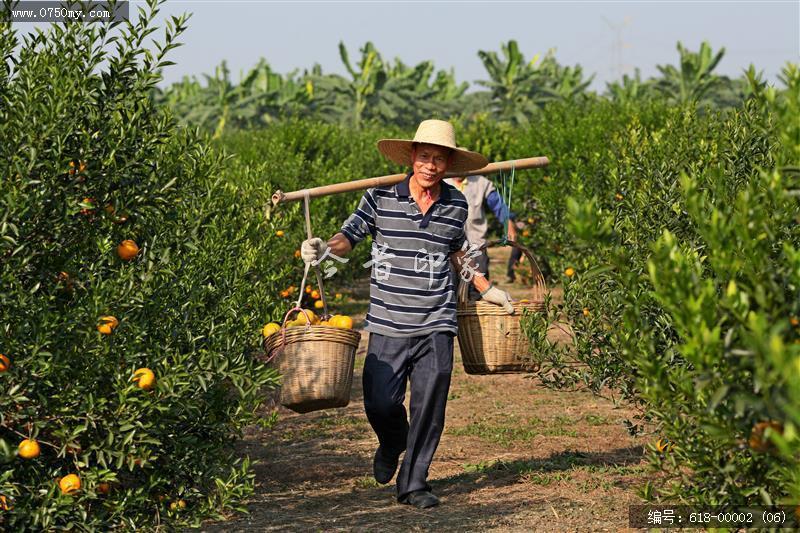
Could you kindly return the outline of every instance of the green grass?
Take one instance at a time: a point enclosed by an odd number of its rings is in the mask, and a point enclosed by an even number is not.
[[[559,416],[547,421],[534,417],[530,418],[525,421],[519,420],[513,416],[507,416],[504,422],[500,423],[484,420],[471,423],[465,426],[450,430],[451,434],[457,436],[475,436],[487,441],[502,445],[506,445],[516,442],[527,442],[538,436],[557,436],[578,437],[578,432],[571,428],[575,421],[569,417]]]

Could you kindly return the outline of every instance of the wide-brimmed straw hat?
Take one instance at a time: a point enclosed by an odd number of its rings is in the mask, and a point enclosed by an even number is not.
[[[488,163],[487,159],[479,153],[460,147],[456,144],[454,127],[448,122],[440,120],[431,119],[422,121],[417,130],[413,140],[395,139],[383,139],[378,141],[377,146],[379,151],[391,161],[406,166],[412,166],[411,155],[413,143],[425,143],[445,147],[452,150],[453,158],[447,169],[448,172],[456,172],[473,170],[485,167]]]

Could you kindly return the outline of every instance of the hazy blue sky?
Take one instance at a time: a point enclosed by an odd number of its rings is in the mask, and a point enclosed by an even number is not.
[[[178,63],[166,71],[166,82],[178,81],[182,76],[210,73],[221,60],[227,59],[234,82],[262,56],[279,72],[309,68],[317,61],[325,72],[345,73],[338,55],[338,41],[344,41],[353,59],[366,41],[372,41],[386,60],[397,56],[409,65],[430,58],[437,68],[454,68],[458,80],[472,82],[485,77],[477,50],[499,50],[501,43],[515,38],[528,59],[553,47],[561,64],[581,64],[588,73],[597,73],[593,87],[602,89],[605,81],[615,79],[639,66],[644,77],[657,74],[656,64],[678,64],[677,41],[696,51],[703,40],[708,40],[715,50],[725,46],[726,52],[717,73],[737,76],[752,62],[773,81],[786,61],[798,62],[800,53],[800,0],[779,1],[657,2],[461,2],[300,2],[170,0],[162,9],[162,15],[193,12],[188,29],[181,40],[186,44],[172,53],[172,60]]]

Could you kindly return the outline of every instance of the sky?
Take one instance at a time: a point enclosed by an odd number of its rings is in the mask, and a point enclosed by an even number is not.
[[[184,75],[201,77],[202,73],[213,73],[215,66],[225,59],[235,82],[263,56],[274,70],[283,73],[320,64],[324,72],[346,74],[338,54],[338,43],[343,40],[354,62],[365,42],[372,41],[385,60],[399,58],[408,65],[431,59],[437,69],[454,69],[457,80],[473,83],[487,76],[477,54],[478,50],[500,51],[501,44],[515,38],[526,60],[554,48],[557,60],[564,65],[580,64],[587,74],[595,73],[592,89],[603,90],[605,84],[639,68],[644,78],[659,74],[655,65],[678,64],[677,42],[696,52],[705,39],[715,51],[724,46],[726,53],[715,72],[736,77],[752,62],[773,83],[787,61],[800,62],[800,0],[774,1],[569,2],[501,1],[326,2],[243,0],[208,1],[202,0],[168,0],[157,20],[163,23],[165,16],[191,12],[188,29],[179,40],[185,44],[171,53],[171,60],[178,64],[167,68],[163,85],[180,80]]]

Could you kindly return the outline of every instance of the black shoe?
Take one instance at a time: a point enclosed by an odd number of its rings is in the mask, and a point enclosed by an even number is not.
[[[423,509],[439,505],[440,502],[438,498],[429,491],[423,490],[419,490],[411,493],[401,502],[408,505],[412,505],[420,509]]]
[[[379,445],[375,453],[373,465],[374,478],[378,483],[385,484],[389,482],[393,477],[398,466],[400,452],[395,455],[389,454],[385,454]]]

